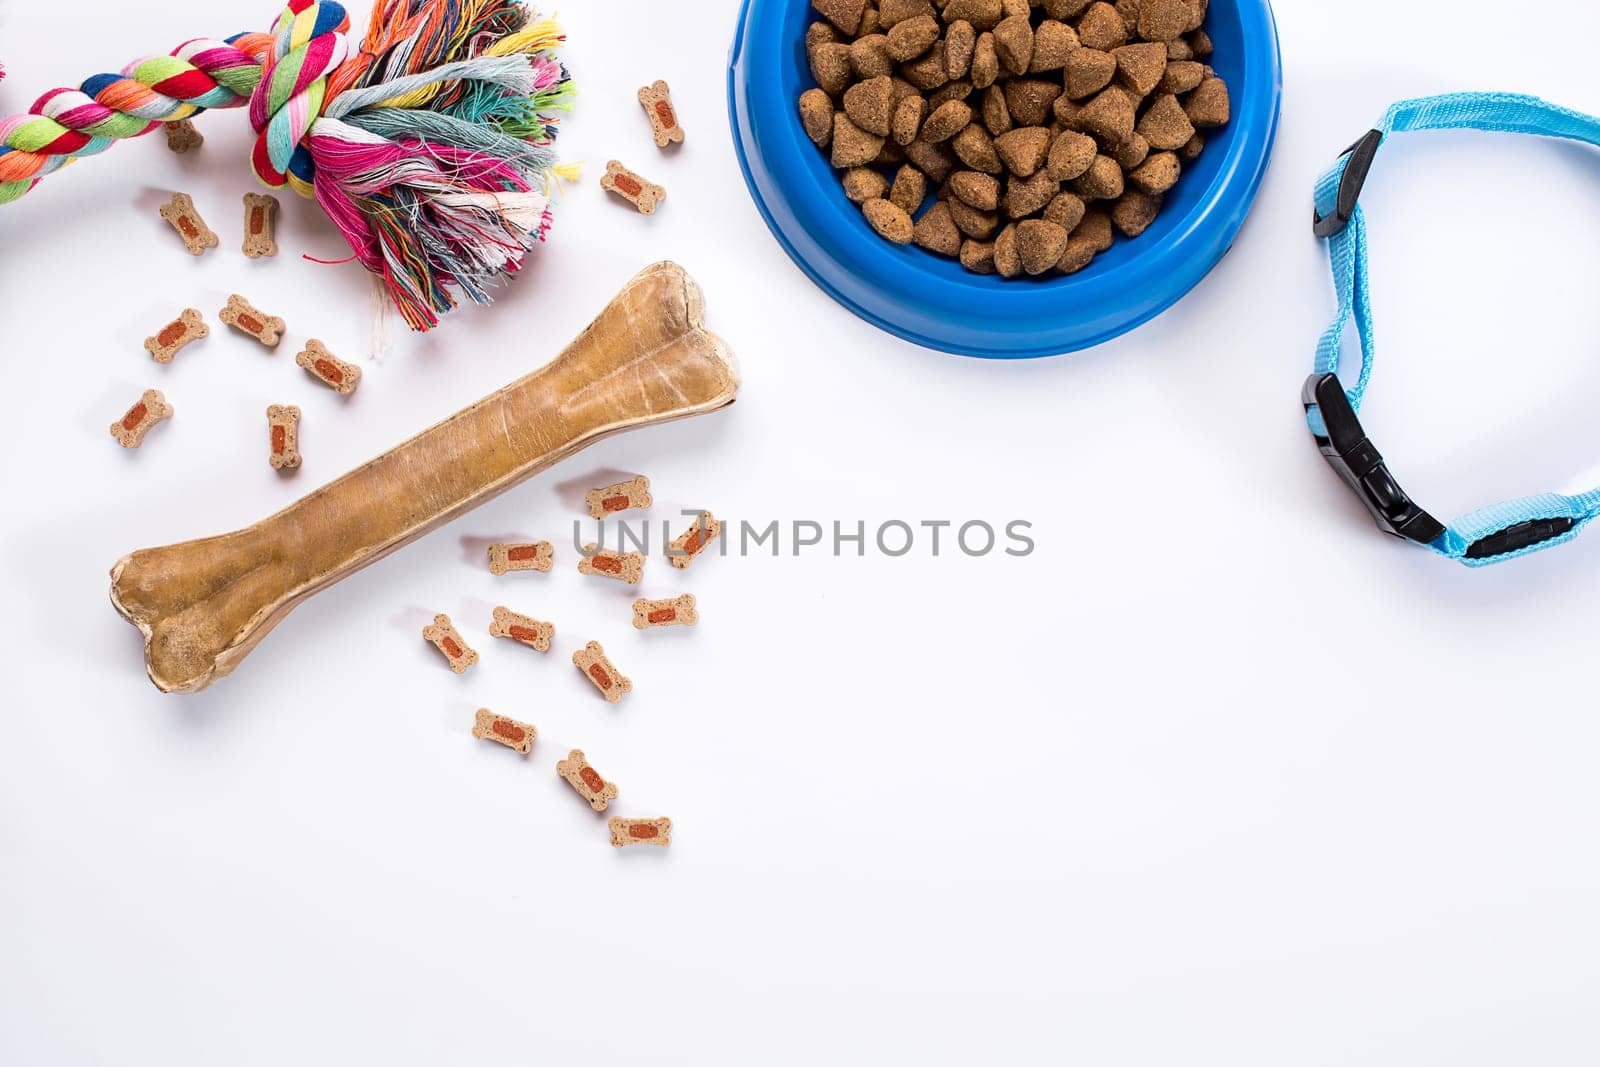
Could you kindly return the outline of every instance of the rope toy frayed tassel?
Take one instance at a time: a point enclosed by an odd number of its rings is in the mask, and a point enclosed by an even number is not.
[[[119,75],[95,75],[75,89],[56,89],[40,97],[27,114],[0,119],[0,205],[21,198],[49,174],[71,162],[206,109],[246,106],[256,136],[250,163],[260,181],[316,199],[413,329],[428,330],[463,297],[483,305],[496,282],[519,271],[528,253],[547,236],[552,220],[549,191],[566,172],[553,153],[559,113],[570,110],[574,86],[553,52],[565,39],[555,22],[538,19],[523,0],[379,0],[359,48],[347,36],[349,20],[342,6],[330,0],[289,0],[269,33],[240,34],[223,42],[194,39],[164,56],[134,62]]]

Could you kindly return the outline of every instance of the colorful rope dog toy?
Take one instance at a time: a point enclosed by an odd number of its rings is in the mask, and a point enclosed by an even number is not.
[[[482,305],[493,282],[515,273],[552,224],[548,188],[563,173],[555,161],[556,112],[569,110],[574,87],[552,51],[565,39],[554,21],[541,20],[520,0],[379,0],[359,49],[346,36],[350,24],[343,6],[330,0],[289,0],[270,33],[245,33],[224,41],[193,39],[166,55],[136,61],[118,74],[95,74],[78,87],[48,91],[23,115],[0,119],[0,204],[16,201],[47,175],[78,159],[208,109],[246,106],[256,135],[250,164],[261,182],[315,199],[342,232],[358,261],[380,278],[411,328],[426,331],[457,304],[456,290]]]

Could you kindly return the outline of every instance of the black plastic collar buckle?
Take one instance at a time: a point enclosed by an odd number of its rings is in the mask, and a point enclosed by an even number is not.
[[[1382,131],[1374,129],[1341,154],[1350,158],[1342,174],[1334,212],[1325,218],[1313,210],[1314,233],[1318,238],[1327,239],[1342,231],[1353,217],[1362,190],[1384,136]]]
[[[1333,468],[1363,502],[1380,528],[1387,533],[1426,545],[1445,533],[1445,527],[1411,500],[1390,474],[1381,454],[1368,438],[1337,376],[1332,373],[1313,375],[1306,382],[1301,399],[1308,413],[1314,406],[1319,412],[1326,434],[1314,434],[1320,450]]]

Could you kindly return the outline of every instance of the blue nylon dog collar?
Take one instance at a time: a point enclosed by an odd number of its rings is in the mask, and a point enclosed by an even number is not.
[[[1301,394],[1309,427],[1323,455],[1371,512],[1380,529],[1473,567],[1498,563],[1569,541],[1600,512],[1600,489],[1573,496],[1550,493],[1492,505],[1444,525],[1410,500],[1389,472],[1383,458],[1364,431],[1357,415],[1371,376],[1375,350],[1369,285],[1367,233],[1359,196],[1380,147],[1393,132],[1466,129],[1555,137],[1600,146],[1600,119],[1525,95],[1465,93],[1410,100],[1391,106],[1381,125],[1350,147],[1316,183],[1313,223],[1316,236],[1327,240],[1338,305],[1336,317],[1319,342],[1313,373]],[[1359,380],[1347,392],[1338,376],[1344,332],[1353,317],[1363,353]]]

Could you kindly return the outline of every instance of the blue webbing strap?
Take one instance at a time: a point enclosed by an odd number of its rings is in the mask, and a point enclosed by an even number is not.
[[[1475,567],[1498,563],[1569,541],[1600,512],[1599,488],[1573,497],[1551,493],[1492,505],[1459,518],[1428,546],[1437,553]],[[1379,129],[1385,142],[1391,133],[1451,129],[1469,129],[1564,138],[1600,147],[1600,119],[1521,94],[1462,93],[1410,100],[1391,106]],[[1329,253],[1339,310],[1318,344],[1315,367],[1318,374],[1338,374],[1346,326],[1353,318],[1363,354],[1357,385],[1346,391],[1353,409],[1358,410],[1370,381],[1375,349],[1369,282],[1367,235],[1364,214],[1358,202],[1347,225],[1329,238]],[[1468,550],[1478,541],[1515,526],[1542,520],[1571,520],[1568,531],[1535,544],[1480,558],[1467,557]],[[1333,215],[1344,171],[1351,157],[1347,154],[1317,180],[1314,202],[1319,216]],[[1324,434],[1320,413],[1313,407],[1307,414],[1313,433]]]

